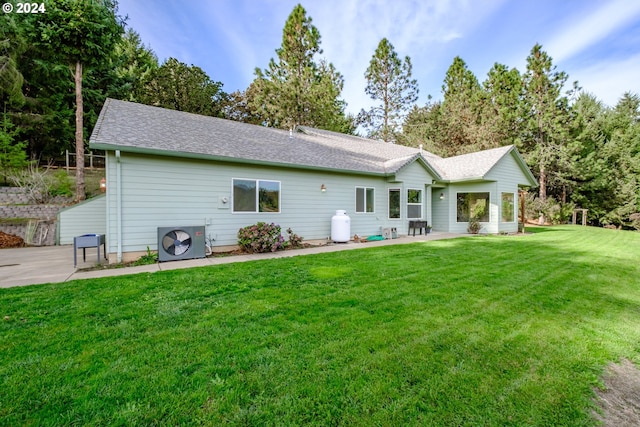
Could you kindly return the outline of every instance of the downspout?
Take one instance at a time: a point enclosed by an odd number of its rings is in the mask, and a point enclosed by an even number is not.
[[[122,196],[121,192],[122,188],[121,173],[121,154],[120,150],[115,150],[116,162],[116,225],[117,247],[117,263],[122,263]]]

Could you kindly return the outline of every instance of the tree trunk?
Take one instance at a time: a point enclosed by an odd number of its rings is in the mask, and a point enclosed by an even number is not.
[[[76,150],[76,200],[79,201],[85,200],[86,196],[85,191],[84,166],[85,161],[84,158],[83,121],[83,109],[82,86],[82,63],[77,60],[75,67],[75,72],[74,76],[75,82],[76,106],[76,130],[75,134]]]
[[[545,202],[547,198],[546,179],[546,172],[544,166],[541,161],[540,167],[539,180],[539,197],[541,202]],[[545,222],[545,217],[543,212],[540,212],[539,225],[543,225]]]

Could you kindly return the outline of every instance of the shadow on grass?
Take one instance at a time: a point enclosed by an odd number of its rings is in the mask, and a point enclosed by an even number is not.
[[[287,425],[313,424],[405,425],[590,425],[592,388],[608,361],[624,357],[637,360],[640,327],[635,319],[640,311],[638,252],[639,236],[607,230],[572,227],[538,227],[531,236],[453,239],[197,268],[0,291],[0,303],[9,319],[0,324],[3,390],[11,407],[5,412],[7,424],[44,424],[51,419],[88,424],[144,424],[154,419],[175,425],[198,419],[204,424]],[[148,401],[134,412],[120,410]]]
[[[554,227],[552,226],[544,226],[532,225],[528,225],[524,228],[527,233],[538,234],[538,233],[553,232],[559,231],[558,229],[554,229]]]

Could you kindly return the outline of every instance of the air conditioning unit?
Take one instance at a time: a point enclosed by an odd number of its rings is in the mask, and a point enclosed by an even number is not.
[[[160,262],[178,260],[201,258],[205,257],[205,226],[189,226],[187,227],[158,227],[158,258]]]
[[[397,237],[397,228],[395,227],[392,227],[388,228],[382,228],[382,236],[386,239],[396,239]]]
[[[391,239],[391,232],[390,228],[382,228],[382,233],[381,233],[385,240],[386,239]]]

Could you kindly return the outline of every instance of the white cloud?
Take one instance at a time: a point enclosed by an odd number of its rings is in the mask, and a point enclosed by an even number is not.
[[[586,16],[574,15],[579,21],[573,22],[567,21],[566,26],[562,31],[554,35],[546,44],[546,48],[555,61],[559,62],[571,58],[584,50],[602,40],[613,32],[634,21],[640,13],[640,1],[619,0],[603,2],[601,7]]]
[[[373,101],[363,92],[366,84],[364,73],[380,40],[385,37],[391,42],[400,57],[410,56],[414,69],[414,77],[421,81],[433,68],[433,63],[451,42],[468,37],[479,23],[496,10],[505,0],[497,0],[478,2],[467,0],[397,1],[391,2],[384,0],[336,0],[309,4],[307,13],[312,17],[321,34],[324,56],[330,60],[346,79],[342,97],[348,101],[347,111],[353,113],[370,106]],[[445,76],[438,76],[439,80]]]
[[[640,70],[640,54],[637,54],[621,61],[613,62],[608,61],[600,63],[596,65],[578,70],[570,73],[572,80],[577,79],[580,85],[586,92],[594,94],[598,98],[606,104],[614,107],[625,92],[632,92],[640,95],[640,81],[638,78],[638,70]]]

